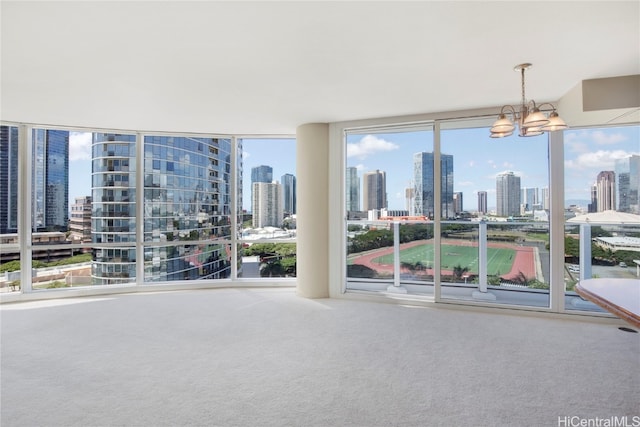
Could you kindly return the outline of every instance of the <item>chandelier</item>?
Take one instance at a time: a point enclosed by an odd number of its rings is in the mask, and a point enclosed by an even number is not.
[[[516,106],[506,105],[501,108],[500,114],[490,130],[492,138],[499,138],[512,135],[515,128],[514,121],[518,124],[519,130],[518,135],[522,137],[536,136],[546,132],[567,129],[568,127],[564,121],[560,118],[554,106],[549,103],[545,103],[538,105],[532,100],[527,102],[525,96],[525,70],[533,65],[529,63],[523,63],[514,67],[514,71],[521,71],[521,82],[522,102],[520,106]],[[540,109],[546,106],[550,107],[545,111],[551,111],[547,117]],[[512,119],[507,118],[507,114],[511,115]]]

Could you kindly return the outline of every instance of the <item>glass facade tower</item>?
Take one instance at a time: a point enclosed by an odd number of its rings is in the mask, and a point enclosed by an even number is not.
[[[296,177],[291,174],[286,174],[281,177],[281,181],[283,188],[284,210],[284,215],[291,215],[296,214]]]
[[[359,178],[357,172],[357,167],[346,167],[346,208],[347,212],[355,212],[360,210],[360,196],[359,192],[360,186]]]
[[[434,217],[435,198],[434,185],[435,176],[434,165],[434,156],[432,152],[423,152],[414,154],[414,210],[416,215],[422,215],[430,218]],[[446,154],[441,154],[440,158],[441,168],[441,218],[455,218],[454,199],[454,179],[453,156]]]
[[[636,214],[640,214],[640,155],[634,155],[625,158],[616,160],[615,165],[615,173],[617,184],[617,210],[621,212],[626,212]]]
[[[33,208],[32,225],[32,231],[64,231],[68,230],[69,208],[68,200],[69,178],[69,131],[43,129],[33,129],[33,147],[32,204]]]
[[[136,243],[136,226],[143,226],[144,256],[144,282],[150,282],[227,277],[230,273],[230,251],[227,243],[231,235],[231,139],[154,136],[144,136],[143,185],[143,224],[136,224],[135,135],[124,135],[95,133],[93,137],[93,188],[92,231],[95,254],[92,272],[95,284],[125,283],[135,280],[136,250],[131,244],[116,247],[112,243]],[[101,247],[100,242],[111,245]]]
[[[17,233],[18,221],[18,128],[11,126],[0,126],[0,234],[13,233]]]

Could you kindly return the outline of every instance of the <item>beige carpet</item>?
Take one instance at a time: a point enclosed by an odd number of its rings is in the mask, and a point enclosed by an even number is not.
[[[558,426],[559,418],[585,419],[640,416],[640,334],[624,332],[612,324],[434,308],[419,308],[388,304],[330,299],[309,300],[296,297],[292,289],[222,289],[148,293],[0,305],[1,335],[1,427],[56,426]]]

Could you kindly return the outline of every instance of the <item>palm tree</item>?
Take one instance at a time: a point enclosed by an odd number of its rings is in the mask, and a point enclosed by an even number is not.
[[[465,273],[469,271],[469,267],[463,267],[459,264],[453,267],[453,273],[454,277],[456,280],[460,280]]]

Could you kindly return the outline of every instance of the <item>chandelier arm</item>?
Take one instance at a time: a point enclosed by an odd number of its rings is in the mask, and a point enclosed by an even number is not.
[[[552,103],[542,103],[538,105],[538,108],[542,111],[547,111],[549,110],[545,110],[541,107],[545,106],[545,105],[550,107],[552,112],[556,112],[556,108],[555,107]]]
[[[505,111],[506,110],[511,110],[506,112],[510,112],[512,114],[513,120],[515,120],[517,116],[515,115],[517,114],[514,106],[510,105],[504,105],[501,109],[500,114],[505,114]]]

